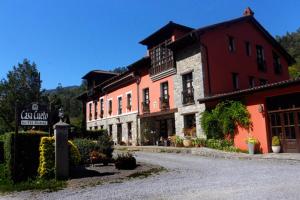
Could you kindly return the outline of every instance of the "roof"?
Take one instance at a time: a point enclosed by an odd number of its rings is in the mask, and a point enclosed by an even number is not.
[[[276,40],[252,15],[246,15],[248,16],[244,16],[230,20],[215,24],[199,28],[194,30],[189,33],[186,34],[182,37],[170,43],[170,44],[167,46],[173,50],[180,48],[185,45],[189,45],[189,44],[197,39],[201,39],[201,35],[207,32],[226,25],[226,26],[229,25],[241,22],[250,22],[258,28],[267,38],[275,47],[277,47],[280,52],[285,56],[287,60],[289,65],[296,63],[294,59]]]
[[[133,69],[135,69],[140,66],[143,65],[151,64],[150,63],[150,58],[149,56],[145,56],[133,63],[126,67],[130,70]]]
[[[82,79],[86,79],[94,75],[111,75],[115,76],[119,74],[118,73],[110,72],[111,71],[97,70],[93,70],[89,72],[82,77]]]
[[[200,103],[203,103],[211,101],[219,100],[225,98],[239,97],[244,95],[253,94],[253,93],[267,90],[276,88],[280,88],[298,84],[300,84],[300,78],[295,78],[297,79],[291,79],[279,82],[272,83],[264,85],[258,86],[251,88],[240,90],[235,91],[226,93],[217,94],[212,96],[208,96],[203,98],[198,99],[199,104]]]
[[[141,41],[139,43],[144,45],[148,45],[152,43],[152,41],[156,40],[162,37],[163,36],[167,37],[171,36],[171,35],[175,29],[177,30],[181,30],[189,32],[195,29],[179,24],[175,23],[171,21],[170,22],[158,30]]]

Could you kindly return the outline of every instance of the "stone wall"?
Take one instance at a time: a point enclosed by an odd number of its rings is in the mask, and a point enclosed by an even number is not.
[[[176,135],[182,136],[184,135],[182,130],[184,127],[184,115],[191,114],[195,113],[196,119],[196,131],[198,137],[205,137],[200,125],[200,117],[202,116],[199,114],[205,110],[205,105],[197,103],[197,99],[204,97],[203,75],[200,48],[198,44],[196,44],[183,49],[176,53],[176,58],[175,56],[177,72],[174,77],[174,93],[175,105],[178,109],[178,113],[175,113],[175,117]],[[193,76],[193,80],[194,96],[195,103],[188,105],[182,105],[182,94],[183,88],[182,75],[186,74],[192,72]]]
[[[128,128],[127,123],[131,122],[132,124],[132,145],[136,145],[137,143],[137,113],[133,113],[131,114],[127,114],[111,117],[109,117],[88,122],[87,123],[87,130],[89,130],[91,126],[93,130],[95,126],[99,126],[98,127],[99,130],[102,125],[103,127],[103,128],[108,130],[110,124],[111,126],[112,124],[112,134],[114,142],[117,143],[117,124],[122,124],[122,141],[126,143],[128,142]]]

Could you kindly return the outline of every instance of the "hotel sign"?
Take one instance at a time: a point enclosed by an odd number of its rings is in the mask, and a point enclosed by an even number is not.
[[[41,105],[40,105],[37,103],[32,103],[32,104],[28,106],[19,112],[19,124],[22,126],[48,126],[48,122],[49,116],[47,106]]]

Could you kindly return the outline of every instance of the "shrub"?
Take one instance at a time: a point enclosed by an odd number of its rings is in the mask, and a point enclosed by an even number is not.
[[[118,169],[123,169],[128,170],[135,169],[136,167],[136,160],[133,156],[132,154],[128,153],[124,154],[119,154],[115,160],[115,167]]]
[[[272,146],[280,146],[280,140],[278,136],[273,136],[272,139]]]
[[[206,146],[210,148],[221,150],[225,150],[226,148],[228,149],[229,147],[233,147],[233,143],[231,141],[225,140],[212,139],[208,139],[206,142]]]
[[[54,137],[44,137],[41,139],[40,146],[40,156],[38,172],[40,178],[42,178],[49,179],[54,177],[55,173],[55,152],[54,141]]]
[[[107,130],[105,129],[101,129],[99,130],[87,130],[83,132],[77,133],[72,132],[68,135],[69,139],[74,139],[78,138],[85,139],[97,140],[100,136],[107,134]]]
[[[39,164],[38,173],[40,178],[50,179],[54,177],[55,173],[55,149],[54,144],[55,146],[55,141],[54,137],[44,137],[41,139],[40,148],[40,160]],[[69,153],[69,166],[75,166],[79,164],[81,159],[80,153],[78,149],[75,144],[71,141],[68,141]]]
[[[197,138],[199,137],[192,139],[192,145],[196,147],[202,147],[206,146],[206,139],[204,138]]]
[[[108,165],[110,159],[104,154],[97,151],[92,151],[90,154],[90,160],[92,164],[100,163],[104,163],[102,164],[106,166],[107,165]]]
[[[250,115],[245,105],[240,102],[236,101],[226,101],[218,104],[214,109],[210,111],[206,111],[202,113],[201,121],[201,125],[208,138],[219,139],[223,139],[229,134],[233,138],[235,130],[238,125],[248,130],[251,126]]]
[[[90,153],[93,151],[97,151],[104,154],[109,158],[112,158],[113,148],[113,142],[109,136],[107,135],[109,134],[104,134],[100,136],[97,141],[95,141],[88,139],[75,139],[74,142],[78,148],[79,151],[81,155],[81,163],[86,163],[84,164],[90,163]]]
[[[183,146],[183,138],[179,137],[181,136],[176,136],[175,141],[175,145],[178,146]]]
[[[2,141],[0,141],[0,164],[4,162],[4,142]]]
[[[18,182],[32,178],[37,175],[37,171],[39,164],[39,149],[40,139],[49,134],[43,133],[34,133],[34,134],[26,132],[21,132],[17,134],[11,133],[7,133],[5,137],[4,148],[4,155],[6,167],[6,174],[8,179],[14,182]]]

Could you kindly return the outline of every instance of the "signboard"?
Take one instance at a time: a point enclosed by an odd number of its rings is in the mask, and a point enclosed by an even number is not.
[[[19,112],[19,124],[22,126],[48,126],[48,122],[49,116],[47,106],[43,105],[39,105],[38,103],[32,103],[32,104],[28,106]]]

